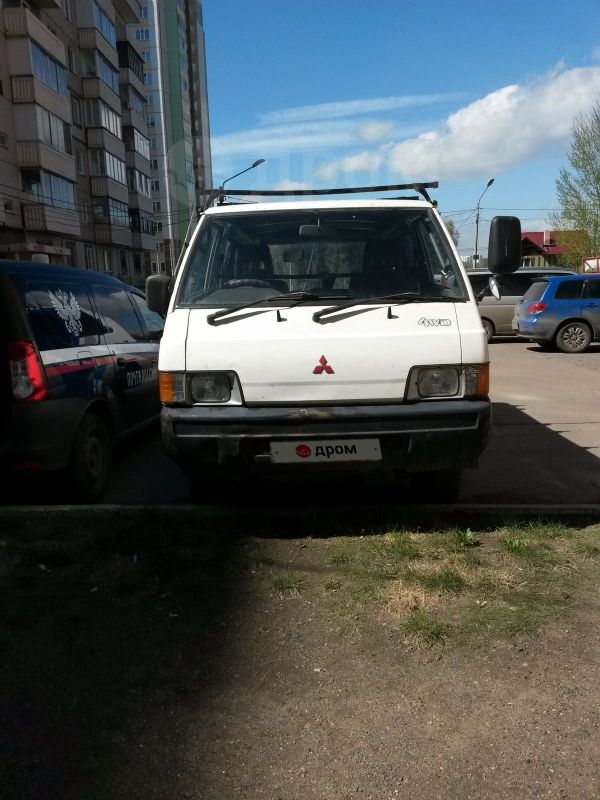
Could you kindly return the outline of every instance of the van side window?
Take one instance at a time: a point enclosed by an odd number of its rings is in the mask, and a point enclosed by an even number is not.
[[[71,347],[91,346],[99,343],[99,324],[91,305],[89,296],[81,285],[63,281],[55,282],[25,281],[19,287],[25,309],[38,346],[40,350],[61,349]]]
[[[103,332],[107,344],[118,344],[134,342],[141,342],[145,340],[145,335],[129,297],[125,289],[117,285],[100,285],[96,284],[93,288],[96,305],[104,323]]]

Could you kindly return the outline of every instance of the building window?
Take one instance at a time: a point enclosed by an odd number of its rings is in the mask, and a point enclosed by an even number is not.
[[[150,37],[150,33],[149,28],[138,28],[135,32],[135,37],[137,41],[149,41]]]
[[[150,165],[152,170],[157,170],[158,168],[158,160],[154,158],[152,159],[150,159]]]
[[[151,93],[146,96],[146,99],[147,105],[152,106],[155,104],[155,99],[154,94]]]
[[[116,49],[116,30],[115,26],[100,6],[95,2],[93,3],[94,23],[96,28],[112,46],[112,47]]]
[[[68,97],[65,68],[42,49],[37,43],[30,41],[33,69],[33,73],[35,77],[48,87],[64,97]]]
[[[84,264],[86,269],[91,270],[95,269],[94,254],[92,246],[88,244],[84,244]]]
[[[153,224],[154,228],[154,232],[162,232],[162,223],[160,222],[154,222]]]
[[[86,123],[88,127],[103,127],[109,131],[118,138],[122,137],[121,120],[119,115],[102,100],[87,100],[85,105],[86,117]]]
[[[90,174],[97,176],[107,176],[120,183],[127,185],[126,163],[107,151],[93,149],[89,151],[90,159]]]
[[[80,100],[72,96],[71,99],[71,106],[72,110],[73,122],[77,127],[81,127],[81,105]]]
[[[68,51],[68,57],[69,69],[73,75],[78,75],[77,58],[77,54],[73,49],[69,47],[67,53]]]
[[[155,115],[148,115],[146,118],[146,123],[148,127],[155,127],[156,125],[156,120]]]
[[[149,15],[149,8],[146,4],[141,7],[140,15],[140,19],[148,19]]]
[[[128,270],[127,259],[127,255],[126,251],[120,250],[119,252],[120,270],[121,274],[127,274]]]
[[[153,201],[153,211],[156,212],[160,212],[161,210],[161,201]]]
[[[5,147],[7,147],[7,139],[6,134],[2,133],[0,133],[0,146]]]
[[[81,218],[82,222],[87,224],[89,220],[89,203],[85,200],[81,200]]]
[[[38,202],[67,210],[75,210],[75,201],[74,184],[58,175],[44,170],[34,171],[24,171],[22,173],[22,185],[23,191],[30,193]]]
[[[145,62],[149,62],[152,60],[151,51],[149,50],[143,50],[142,53],[142,58]]]
[[[154,191],[160,191],[160,181],[158,180],[152,180],[151,183],[151,190]]]
[[[130,69],[142,83],[144,78],[143,67],[143,60],[135,48],[128,41],[119,41],[117,47],[119,58],[119,66]]]
[[[153,74],[150,72],[144,72],[143,77],[143,81],[144,85],[151,85],[153,82]]]
[[[110,251],[106,250],[103,253],[104,271],[109,273],[112,272],[111,255]]]
[[[57,116],[37,105],[36,110],[39,134],[41,141],[53,147],[69,154],[72,152],[70,126]]]
[[[85,168],[85,162],[83,152],[80,150],[76,150],[76,160],[77,170],[80,175],[86,175]]]
[[[141,258],[138,253],[133,253],[133,268],[134,274],[139,275],[142,271]]]
[[[72,15],[71,0],[64,0],[64,10],[66,19],[70,22],[72,22]]]
[[[130,227],[134,231],[149,235],[153,235],[153,224],[152,215],[142,210],[134,209],[129,210]]]
[[[97,74],[101,81],[117,94],[119,94],[119,73],[101,53],[96,52],[96,60]]]

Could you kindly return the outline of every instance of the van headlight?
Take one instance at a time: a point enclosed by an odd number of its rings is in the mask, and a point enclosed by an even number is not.
[[[407,382],[406,395],[406,400],[439,399],[456,397],[461,398],[487,397],[489,390],[489,364],[481,365],[453,365],[414,367],[411,371]]]
[[[219,405],[223,404],[242,405],[242,396],[239,381],[236,374],[232,372],[194,372],[188,373],[182,372],[174,373],[160,372],[159,377],[160,395],[162,403],[167,406],[204,405]]]
[[[192,375],[189,379],[190,399],[192,403],[227,403],[231,398],[232,381],[230,375],[226,373],[205,373]]]

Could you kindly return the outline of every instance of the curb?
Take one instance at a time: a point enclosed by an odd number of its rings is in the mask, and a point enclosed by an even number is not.
[[[427,518],[434,516],[475,518],[501,515],[537,517],[543,516],[574,519],[600,519],[600,504],[518,504],[500,503],[495,504],[419,505],[395,505],[375,506],[367,504],[358,504],[350,506],[322,505],[291,505],[287,507],[274,506],[268,509],[252,506],[233,507],[188,505],[122,505],[118,504],[94,505],[54,505],[8,506],[0,507],[0,520],[31,518],[39,516],[60,518],[67,516],[75,518],[84,516],[105,517],[121,516],[126,517],[144,516],[165,518],[212,517],[266,516],[270,518],[287,517],[291,514],[309,515],[326,511],[332,518],[349,513],[371,512],[375,516],[382,514],[388,517],[394,514]]]

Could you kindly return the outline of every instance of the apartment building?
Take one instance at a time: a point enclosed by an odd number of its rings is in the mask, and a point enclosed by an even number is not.
[[[63,263],[109,272],[132,284],[142,285],[151,267],[151,255],[156,249],[151,191],[150,144],[147,134],[143,61],[134,28],[142,11],[138,0],[0,0],[0,258],[30,259],[35,254],[45,254],[51,263]]]
[[[201,0],[142,0],[140,23],[135,28],[135,39],[140,47],[143,60],[148,135],[150,142],[151,188],[156,249],[151,262],[151,271],[171,274],[179,257],[191,216],[202,203],[212,182],[205,48]]]

